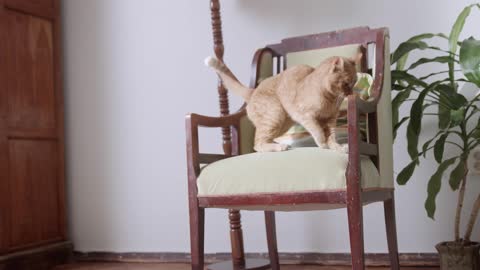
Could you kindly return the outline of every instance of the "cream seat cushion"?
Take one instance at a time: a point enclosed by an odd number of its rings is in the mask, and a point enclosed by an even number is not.
[[[332,150],[315,147],[293,149],[282,152],[254,153],[242,155],[218,161],[203,168],[197,181],[198,196],[218,196],[275,193],[290,193],[322,191],[336,191],[346,189],[346,179],[345,174],[349,155]],[[361,157],[361,182],[364,189],[384,187],[380,179],[377,169],[368,157]]]

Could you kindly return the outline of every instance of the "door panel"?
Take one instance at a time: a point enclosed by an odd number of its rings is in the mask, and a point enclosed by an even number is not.
[[[9,245],[9,207],[8,193],[9,195],[8,178],[8,160],[7,127],[8,104],[7,79],[7,72],[6,58],[7,54],[5,42],[0,42],[0,210],[0,253],[4,252],[8,247]],[[6,29],[6,22],[4,10],[1,5],[1,0],[0,3],[0,40],[4,41],[7,40]]]
[[[10,170],[10,190],[12,195],[10,199],[11,210],[11,247],[16,247],[35,244],[55,239],[60,237],[59,228],[58,182],[57,169],[58,160],[57,145],[56,141],[14,140],[9,140]]]
[[[0,208],[8,211],[0,211],[0,252],[10,252],[40,246],[47,243],[66,240],[65,225],[63,149],[63,100],[61,91],[62,87],[61,83],[59,33],[58,0],[0,0],[0,82]],[[5,8],[1,7],[4,2]]]
[[[7,250],[9,246],[10,224],[9,217],[10,219],[10,212],[8,190],[9,192],[8,169],[8,147],[6,137],[0,135],[0,210],[0,253],[1,253]]]
[[[7,17],[8,38],[6,41],[9,53],[7,57],[9,78],[8,86],[9,96],[9,117],[8,121],[11,128],[32,129],[39,128],[46,129],[55,127],[55,102],[54,79],[53,49],[52,32],[52,23],[48,20],[36,18],[32,16],[11,11],[6,11]]]
[[[7,0],[7,5],[26,5],[37,6],[48,7],[52,8],[54,3],[54,1],[52,0]]]
[[[41,17],[53,19],[58,13],[58,7],[55,5],[57,4],[55,0],[4,0],[7,8],[12,10],[21,11],[22,13],[29,14]]]

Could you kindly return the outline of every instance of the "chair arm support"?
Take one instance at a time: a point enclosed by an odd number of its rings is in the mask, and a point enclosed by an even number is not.
[[[365,101],[360,98],[356,95],[349,95],[347,98],[348,105],[347,114],[348,130],[349,138],[352,137],[353,140],[354,134],[359,137],[351,142],[349,141],[349,149],[353,150],[356,149],[360,155],[377,156],[378,154],[378,148],[377,144],[367,143],[360,140],[360,136],[359,117],[360,113],[365,114],[369,114],[376,113],[377,109],[377,103],[374,101]]]
[[[360,113],[372,113],[377,111],[377,102],[375,101],[367,101],[363,100],[356,95],[353,96],[355,96],[355,100],[356,106]]]
[[[378,157],[378,148],[377,144],[366,143],[360,140],[360,129],[359,120],[360,113],[375,113],[377,110],[377,105],[375,101],[369,102],[361,100],[357,95],[350,95],[347,97],[348,103],[347,114],[348,136],[348,156],[347,179],[347,190],[350,189],[354,193],[360,192],[361,188],[360,178],[361,174],[360,167],[360,155],[374,156]]]
[[[226,155],[208,154],[199,152],[199,138],[198,131],[199,127],[219,128],[226,127],[233,127],[233,143],[235,148],[238,149],[238,143],[235,139],[237,136],[238,131],[240,127],[240,120],[247,114],[244,108],[236,113],[225,116],[215,117],[201,115],[192,113],[187,115],[185,120],[186,136],[187,163],[188,169],[189,181],[193,183],[200,172],[200,163],[211,163],[215,161],[230,157],[231,156]]]
[[[360,159],[360,137],[359,116],[360,114],[359,109],[360,99],[355,95],[349,95],[347,98],[348,101],[347,114],[348,142],[348,163],[347,167],[346,176],[347,194],[348,200],[352,200],[361,201],[360,195],[361,191],[361,182]]]

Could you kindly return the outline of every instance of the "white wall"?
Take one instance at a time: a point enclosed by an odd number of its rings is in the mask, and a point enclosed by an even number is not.
[[[184,115],[189,111],[215,116],[218,112],[215,75],[203,66],[203,57],[212,54],[208,1],[122,0],[64,0],[65,77],[67,136],[68,190],[71,236],[78,251],[188,252],[189,248],[184,123]],[[393,49],[402,40],[420,32],[448,32],[458,13],[470,1],[428,0],[385,1],[381,0],[350,1],[264,0],[249,1],[223,0],[223,6],[226,61],[244,82],[249,80],[251,58],[255,49],[286,37],[363,25],[374,27],[385,26],[390,27]],[[454,194],[445,190],[439,196],[439,209],[436,223],[428,219],[423,208],[427,180],[434,170],[434,160],[422,164],[409,185],[397,189],[397,220],[400,250],[404,252],[434,252],[434,243],[452,238]],[[296,213],[278,213],[279,250],[285,252],[349,252],[346,211],[339,211]],[[206,252],[229,252],[227,216],[224,210],[207,210]],[[367,252],[386,252],[386,244],[382,208],[379,204],[367,207],[364,215]],[[243,212],[246,251],[266,251],[262,213]],[[395,145],[395,167],[397,172],[409,161],[402,130]],[[208,149],[219,149],[219,131],[213,131],[202,137]],[[474,27],[480,23],[480,16],[474,13],[466,28],[469,33],[479,34]],[[240,99],[232,97],[235,109],[240,103]],[[478,241],[478,227],[475,236]]]

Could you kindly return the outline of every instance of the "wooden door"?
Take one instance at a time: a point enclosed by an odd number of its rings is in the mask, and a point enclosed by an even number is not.
[[[6,60],[7,53],[6,49],[5,42],[0,42],[0,252],[4,251],[8,248],[9,230],[9,207],[8,203],[9,201],[8,197],[9,191],[8,182],[8,158],[7,127],[8,107],[6,81],[7,76],[6,71],[7,71]],[[2,6],[0,6],[0,41],[7,40],[6,36],[6,18],[4,10]]]
[[[61,83],[59,0],[0,0],[0,33],[2,42],[0,48],[0,186],[2,211],[0,215],[0,249],[4,252],[18,250],[64,240],[66,236],[65,223],[63,110],[63,99]]]

